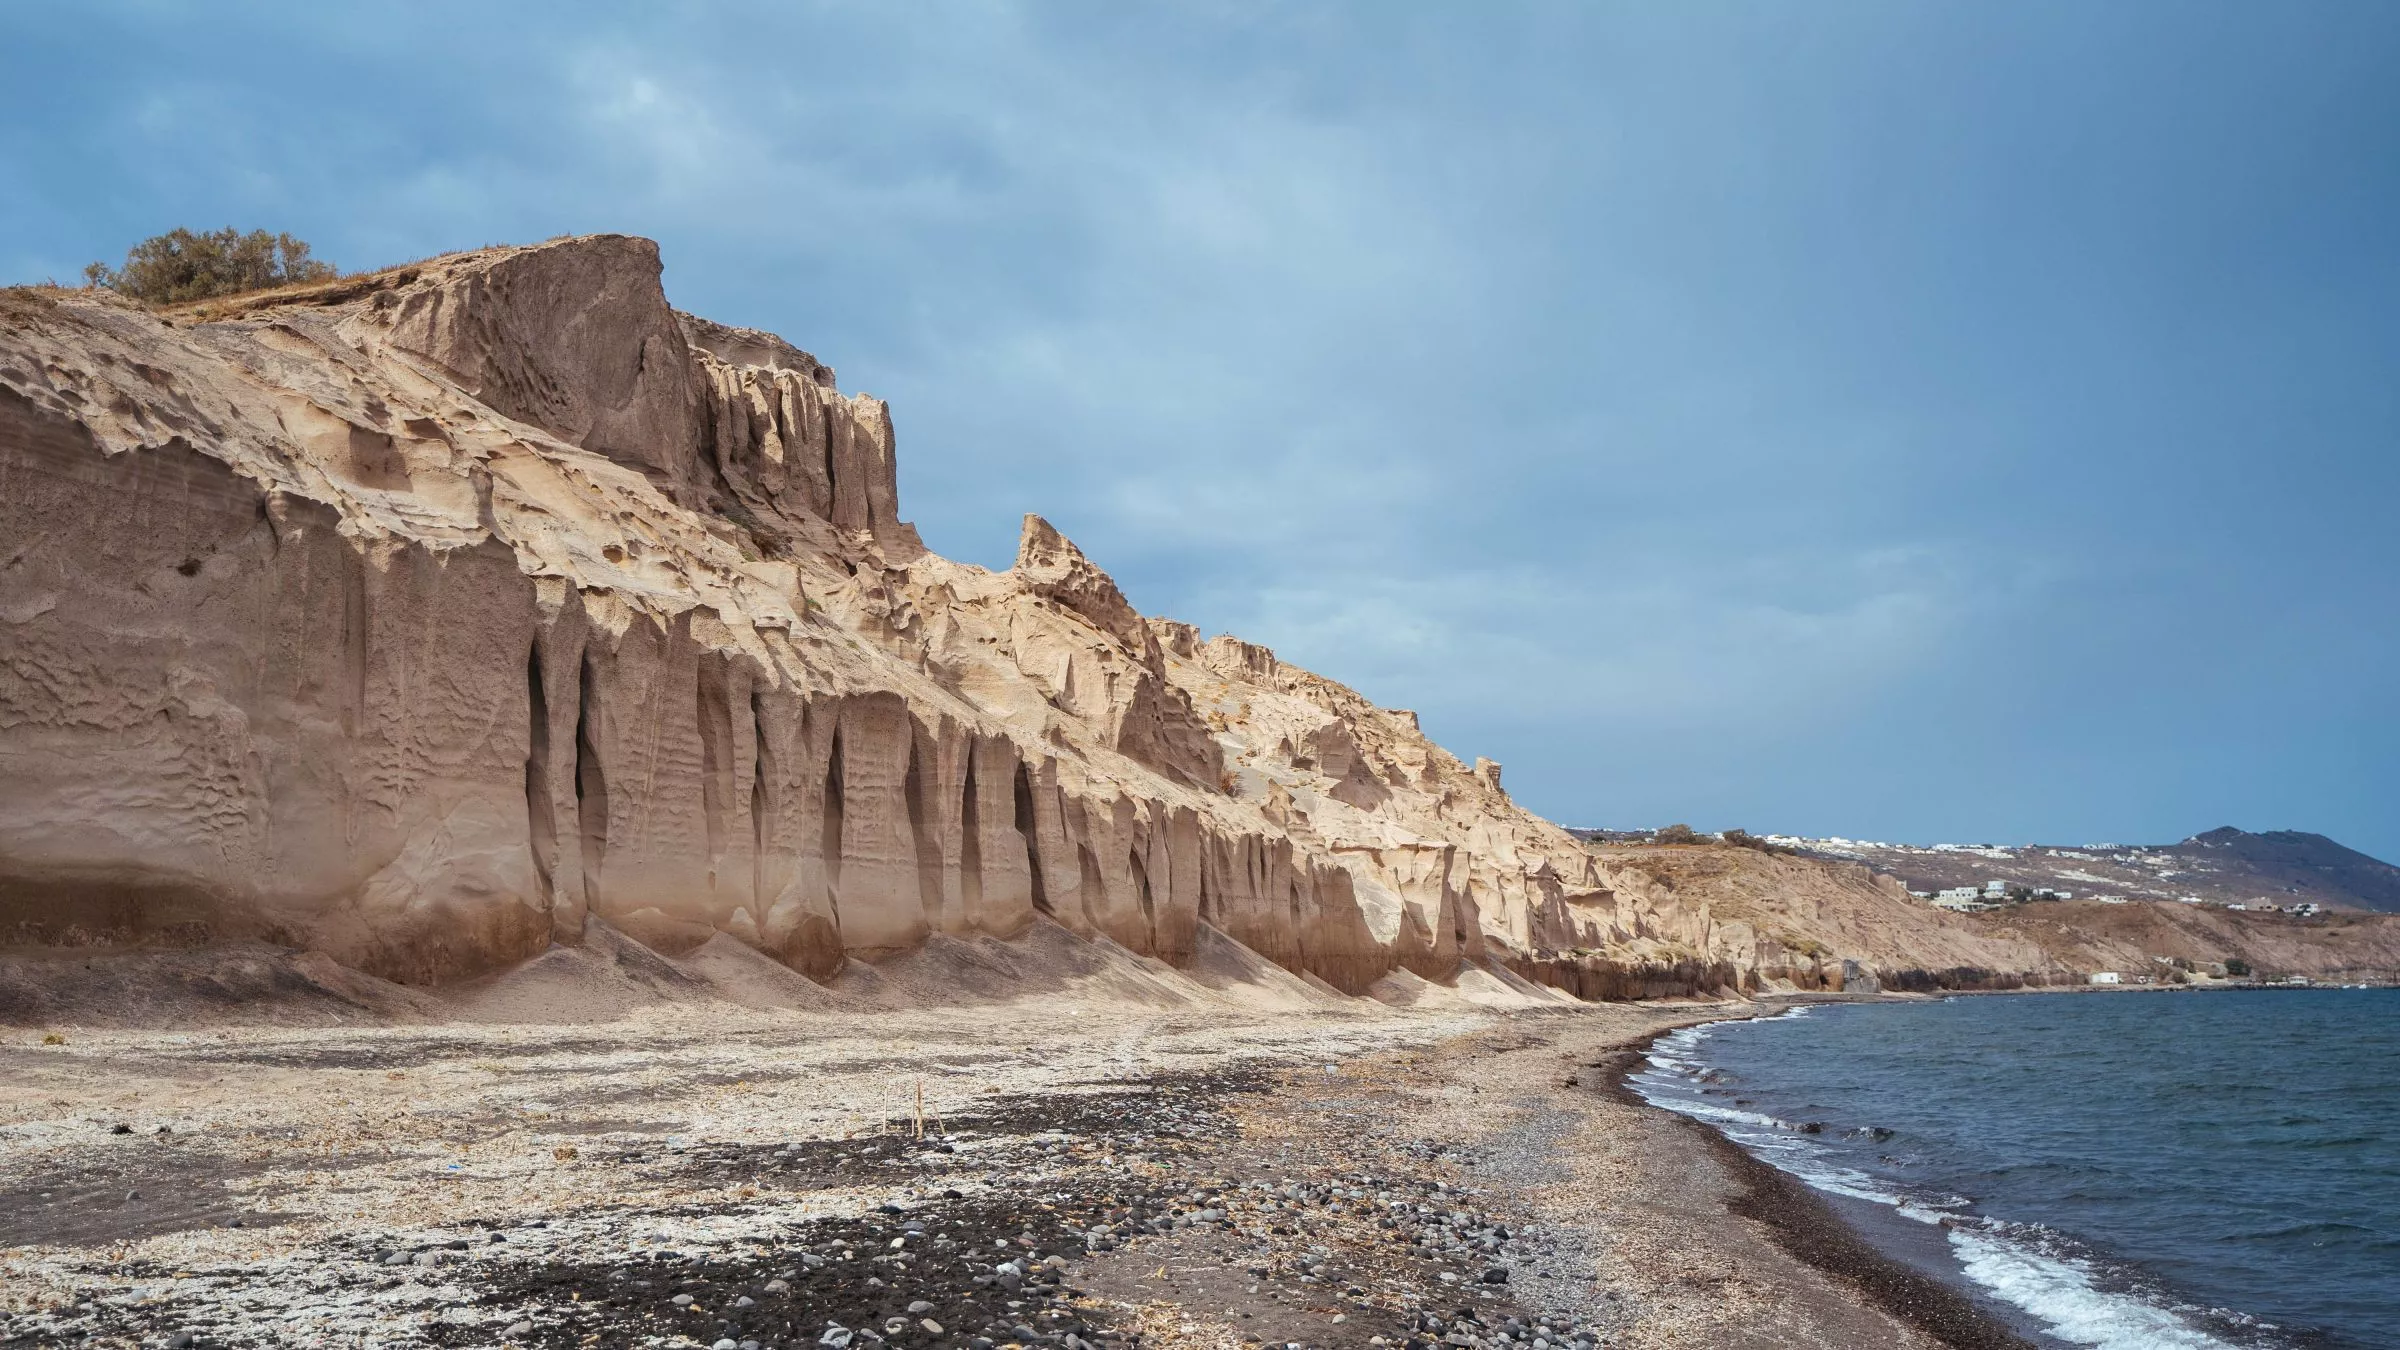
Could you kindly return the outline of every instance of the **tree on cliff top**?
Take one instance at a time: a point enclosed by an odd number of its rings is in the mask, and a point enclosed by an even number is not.
[[[331,264],[311,258],[308,244],[288,234],[271,234],[259,229],[244,235],[231,228],[200,234],[180,228],[135,244],[119,269],[95,261],[84,270],[87,284],[105,286],[147,303],[164,304],[242,293],[284,285],[334,279],[340,271]]]

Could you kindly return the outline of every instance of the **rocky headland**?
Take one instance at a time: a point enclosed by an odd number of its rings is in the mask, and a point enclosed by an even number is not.
[[[356,976],[419,988],[478,979],[583,940],[595,920],[670,958],[725,940],[820,982],[944,937],[1015,937],[1039,919],[1177,965],[1209,927],[1289,970],[1354,994],[1399,971],[1447,982],[1464,963],[1501,965],[1588,997],[1842,986],[1845,980],[1955,970],[2032,983],[2076,973],[2042,945],[1930,909],[1864,869],[1778,867],[1761,888],[1796,898],[1773,910],[1573,836],[1510,800],[1498,764],[1456,759],[1395,711],[1247,642],[1138,613],[1104,571],[1046,522],[1028,517],[1016,566],[997,573],[932,555],[900,514],[892,411],[786,340],[674,311],[648,240],[602,235],[454,255],[356,278],[153,311],[98,289],[0,291],[0,939],[16,949],[103,951],[258,941]]]

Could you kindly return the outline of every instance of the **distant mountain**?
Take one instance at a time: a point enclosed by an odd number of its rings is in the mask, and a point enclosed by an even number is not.
[[[2239,869],[2297,895],[2322,892],[2342,898],[2339,902],[2385,912],[2400,912],[2400,868],[2345,846],[2321,834],[2299,831],[2247,832],[2228,825],[2187,839],[2176,850],[2237,864]]]
[[[1995,881],[2070,894],[2075,898],[2196,899],[2226,904],[2287,906],[2309,902],[2331,908],[2400,913],[2400,869],[2319,834],[2299,831],[2250,832],[2226,826],[2167,845],[2100,844],[2008,846],[1984,844],[1907,845],[1832,837],[1765,836],[1770,845],[1803,854],[1862,863],[1902,880],[1912,891],[1928,892]],[[1615,831],[1577,831],[1588,838],[1636,839],[1646,836]]]

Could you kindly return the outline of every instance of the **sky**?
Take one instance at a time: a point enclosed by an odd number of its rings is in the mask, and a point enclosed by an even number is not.
[[[65,280],[170,227],[289,230],[348,269],[566,233],[621,231],[658,239],[678,307],[786,336],[895,409],[903,511],[942,554],[1004,568],[1025,511],[1046,516],[1114,574],[1138,608],[1246,637],[1397,708],[1460,756],[1498,759],[1518,801],[1566,824],[1750,829],[1909,842],[2163,842],[2220,825],[2314,830],[2400,860],[2400,79],[2400,7],[2373,0],[1940,3],[1121,3],[197,5],[27,1],[0,9],[0,283]]]

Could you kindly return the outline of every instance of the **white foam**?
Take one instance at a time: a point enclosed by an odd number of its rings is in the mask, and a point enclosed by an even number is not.
[[[2014,1239],[1998,1231],[1961,1224],[1949,1229],[1950,1242],[1968,1277],[2007,1302],[2035,1316],[2051,1334],[2068,1341],[2105,1350],[2235,1350],[2230,1343],[2190,1326],[2172,1313],[2134,1295],[2099,1289],[2091,1263],[2075,1257],[2048,1253],[2031,1241]]]
[[[1629,1081],[1649,1104],[1711,1124],[1765,1162],[1821,1190],[1889,1206],[1902,1207],[1903,1198],[1878,1185],[1870,1175],[1834,1164],[1800,1138],[1796,1125],[1772,1116],[1714,1104],[1699,1098],[1694,1087],[1675,1079],[1695,1077],[1695,1066],[1676,1061],[1659,1067],[1670,1073],[1634,1075]]]
[[[1748,1125],[1776,1129],[1790,1129],[1786,1123],[1774,1117],[1730,1107],[1720,1107],[1697,1101],[1676,1101],[1665,1105],[1682,1114],[1714,1122]]]
[[[1691,1057],[1710,1029],[1704,1025],[1670,1033],[1652,1044],[1649,1067],[1627,1079],[1647,1103],[1710,1124],[1759,1159],[1818,1190],[1888,1207],[1902,1218],[1945,1227],[1964,1274],[1978,1286],[2036,1318],[2058,1339],[2103,1350],[2235,1350],[2231,1343],[2206,1333],[2136,1293],[2101,1288],[2093,1264],[2041,1239],[2044,1230],[1965,1220],[1956,1212],[1971,1203],[1965,1197],[1921,1198],[1896,1194],[1874,1176],[1835,1163],[1825,1149],[1799,1134],[1795,1126],[1772,1116],[1712,1104],[1701,1097],[1700,1081],[1708,1067]],[[1778,1017],[1800,1017],[1811,1009],[1797,1006]]]

